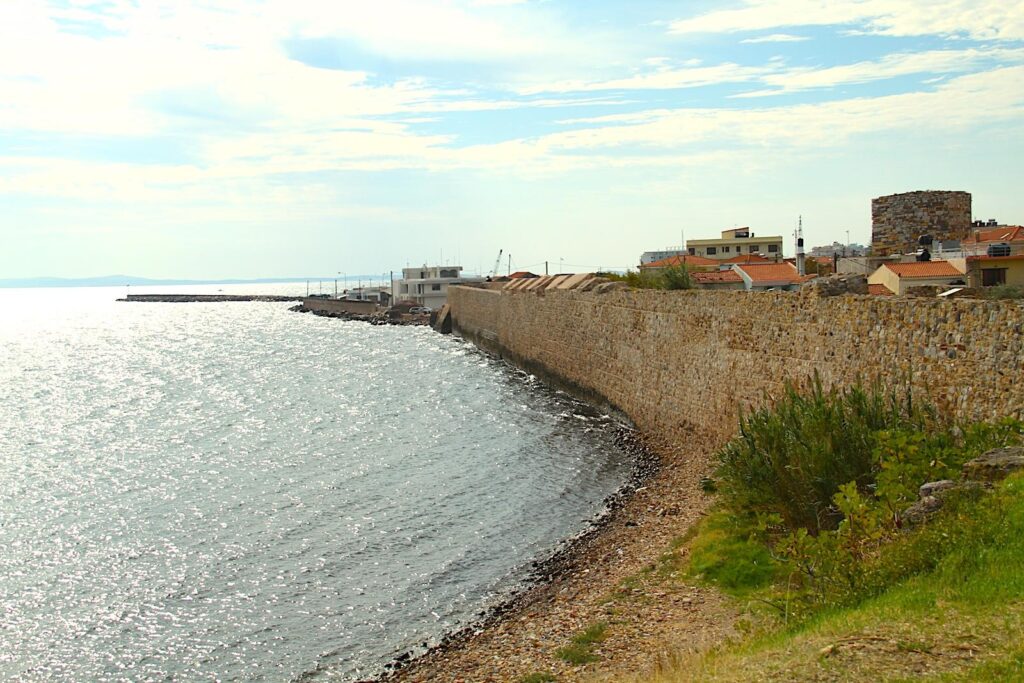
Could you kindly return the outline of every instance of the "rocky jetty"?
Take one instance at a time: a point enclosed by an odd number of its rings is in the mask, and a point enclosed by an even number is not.
[[[430,324],[430,316],[426,314],[407,314],[393,315],[390,310],[384,310],[372,313],[357,313],[340,310],[331,310],[313,309],[301,304],[289,308],[290,311],[300,313],[311,313],[318,316],[353,321],[363,322],[373,325],[425,326]]]
[[[126,298],[116,299],[121,302],[143,302],[147,303],[160,302],[180,303],[199,302],[287,302],[302,300],[301,296],[259,295],[236,295],[218,294],[214,295],[204,294],[130,294]]]

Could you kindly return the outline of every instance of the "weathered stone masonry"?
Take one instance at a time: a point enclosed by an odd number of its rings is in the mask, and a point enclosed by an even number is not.
[[[698,438],[711,445],[721,444],[736,432],[738,411],[763,404],[765,397],[778,395],[786,378],[802,381],[817,371],[827,384],[847,385],[860,377],[894,385],[909,377],[914,388],[946,412],[968,418],[987,418],[1024,413],[1024,307],[1012,302],[952,301],[854,296],[819,298],[811,294],[689,291],[619,291],[603,294],[576,291],[514,292],[455,287],[449,294],[455,331],[481,346],[584,396],[620,409],[645,433],[677,441]]]
[[[972,198],[969,192],[957,191],[916,191],[879,197],[872,200],[872,252],[874,256],[911,253],[917,248],[918,240],[922,235],[929,234],[936,240],[960,240],[966,238],[970,232],[972,216]]]

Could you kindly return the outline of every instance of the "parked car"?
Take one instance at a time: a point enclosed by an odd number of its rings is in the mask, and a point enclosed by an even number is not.
[[[416,306],[418,307],[413,307],[409,309],[410,314],[428,314],[432,312],[432,308],[425,306]]]

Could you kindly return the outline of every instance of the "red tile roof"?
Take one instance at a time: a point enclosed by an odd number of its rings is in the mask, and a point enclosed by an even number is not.
[[[800,276],[795,266],[790,263],[759,263],[740,265],[736,266],[752,280],[753,284],[762,286],[775,283],[792,284],[810,279],[815,276]]]
[[[903,263],[886,263],[882,266],[894,271],[900,278],[927,278],[960,277],[965,274],[956,268],[948,261],[916,261]]]
[[[719,261],[717,263],[734,264],[749,264],[776,263],[771,259],[767,258],[758,254],[749,254],[745,255],[739,255]]]
[[[968,240],[970,242],[1011,242],[1024,241],[1024,227],[1018,226],[1000,226],[1000,227],[974,231]]]
[[[895,295],[894,293],[888,289],[885,285],[881,284],[868,284],[868,292],[870,295],[889,296]]]
[[[733,270],[723,270],[725,271],[702,272],[694,272],[689,275],[695,284],[727,283],[743,282],[742,277]]]
[[[713,266],[718,265],[720,261],[699,256],[691,255],[679,256],[681,255],[675,255],[647,264],[642,264],[641,268],[657,268],[677,266],[681,265],[698,267],[705,266]]]
[[[540,276],[528,271],[517,271],[507,276],[512,279],[535,278]]]

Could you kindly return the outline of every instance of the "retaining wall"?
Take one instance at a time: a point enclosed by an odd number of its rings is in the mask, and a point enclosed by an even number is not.
[[[748,410],[779,394],[787,378],[801,382],[817,371],[827,384],[848,384],[857,380],[878,378],[891,386],[909,379],[916,391],[928,397],[945,413],[969,419],[1024,414],[1024,308],[1018,303],[855,296],[820,297],[804,292],[618,291],[601,294],[574,291],[514,292],[454,287],[448,292],[455,332],[585,398],[617,408],[648,434],[674,440],[697,438],[716,446],[735,434],[739,409]]]

